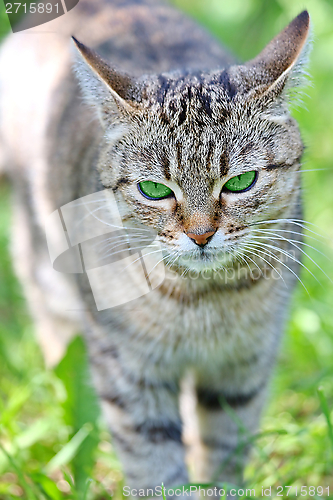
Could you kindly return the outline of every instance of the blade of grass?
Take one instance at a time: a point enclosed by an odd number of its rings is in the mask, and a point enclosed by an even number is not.
[[[39,473],[31,473],[31,478],[34,482],[39,488],[41,492],[45,495],[48,500],[62,500],[62,495],[60,491],[54,482],[50,478],[43,474]]]
[[[15,471],[19,479],[21,487],[22,487],[25,492],[27,496],[27,500],[39,500],[37,496],[35,494],[32,488],[27,482],[20,468],[16,463],[12,456],[6,451],[4,447],[0,444],[0,449],[7,458],[12,467]]]
[[[161,483],[162,489],[162,494],[163,500],[166,500],[166,497],[164,491],[164,483],[163,482]]]
[[[93,481],[91,478],[88,478],[86,483],[86,487],[83,493],[83,500],[87,500],[89,490],[91,485]]]
[[[73,458],[76,454],[79,448],[84,441],[91,432],[93,427],[92,424],[86,423],[82,427],[72,438],[49,462],[45,467],[45,472],[48,474],[54,471],[64,465],[68,464]]]
[[[79,496],[82,497],[86,487],[86,480],[91,477],[95,459],[95,455],[99,441],[98,428],[99,407],[96,394],[90,382],[91,378],[88,362],[86,348],[83,338],[78,335],[68,346],[66,354],[59,364],[55,369],[55,373],[63,383],[66,391],[67,397],[62,405],[64,410],[64,419],[68,425],[72,428],[73,437],[84,425],[88,424],[93,426],[87,437],[78,449],[76,454],[72,456],[71,463],[71,469]]]
[[[325,396],[323,387],[319,387],[318,390],[318,394],[322,411],[326,419],[328,428],[328,433],[330,441],[332,454],[331,460],[333,460],[333,427],[331,422],[329,406],[328,405],[326,396]]]

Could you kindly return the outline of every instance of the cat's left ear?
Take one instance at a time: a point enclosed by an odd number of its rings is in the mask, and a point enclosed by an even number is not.
[[[246,93],[249,97],[259,98],[265,96],[269,99],[288,95],[288,90],[299,86],[305,83],[307,74],[305,69],[307,64],[310,45],[309,37],[310,27],[310,18],[307,11],[303,11],[282,31],[269,43],[257,57],[249,61],[242,67],[246,83]]]
[[[102,125],[106,128],[111,128],[119,124],[129,123],[140,110],[140,89],[138,83],[130,76],[113,68],[94,51],[72,37],[78,52],[75,67],[77,76],[86,99],[94,105],[96,109]]]

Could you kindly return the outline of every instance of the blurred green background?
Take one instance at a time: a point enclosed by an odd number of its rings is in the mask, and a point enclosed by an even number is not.
[[[254,57],[273,36],[305,7],[310,11],[313,29],[313,47],[310,66],[310,84],[304,91],[303,106],[292,111],[299,122],[306,147],[303,180],[305,219],[311,222],[310,229],[324,237],[309,232],[305,243],[316,248],[304,247],[309,256],[302,260],[310,272],[303,269],[301,278],[307,291],[300,284],[294,294],[290,317],[271,385],[271,394],[245,475],[247,488],[256,488],[258,497],[262,487],[273,486],[271,498],[275,498],[277,485],[292,486],[288,497],[300,496],[300,486],[322,486],[327,497],[327,486],[333,499],[333,313],[333,285],[317,265],[332,279],[333,205],[333,3],[328,0],[308,0],[304,2],[284,0],[173,0],[176,5],[201,22],[242,60]],[[0,489],[0,499],[22,498],[33,499],[107,499],[113,493],[116,498],[121,498],[122,472],[113,450],[110,437],[101,419],[93,390],[86,386],[87,363],[84,345],[79,338],[72,343],[65,358],[55,370],[45,370],[39,348],[34,339],[34,329],[25,306],[20,287],[13,274],[9,253],[10,231],[10,189],[4,177],[0,182]],[[10,27],[0,0],[0,36],[4,36]],[[306,492],[304,498],[320,498],[321,489]]]

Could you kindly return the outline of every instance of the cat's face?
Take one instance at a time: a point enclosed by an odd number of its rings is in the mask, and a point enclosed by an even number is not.
[[[102,180],[107,187],[116,188],[127,224],[137,221],[157,230],[163,249],[170,258],[165,260],[192,269],[217,269],[236,259],[248,243],[253,240],[253,223],[269,220],[287,218],[296,202],[299,186],[299,161],[302,151],[302,145],[295,121],[285,117],[280,123],[266,112],[255,99],[248,102],[241,96],[232,98],[225,89],[198,79],[188,78],[175,81],[169,80],[169,87],[162,97],[158,93],[158,88],[151,90],[146,102],[144,111],[140,111],[120,140],[111,147],[106,146],[102,171]]]
[[[125,225],[140,223],[157,231],[164,250],[168,257],[165,262],[199,270],[210,268],[217,269],[240,258],[245,247],[254,254],[253,240],[257,223],[287,218],[297,203],[299,187],[299,170],[302,144],[296,123],[289,115],[287,104],[290,90],[301,84],[309,24],[308,12],[303,12],[265,48],[261,54],[248,63],[208,73],[152,75],[136,80],[113,69],[94,52],[76,41],[81,57],[77,70],[83,88],[89,100],[96,104],[101,121],[106,130],[105,143],[99,166],[103,184],[117,192]]]

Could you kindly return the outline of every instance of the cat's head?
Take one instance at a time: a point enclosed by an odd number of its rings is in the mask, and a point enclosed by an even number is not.
[[[236,259],[251,239],[253,229],[259,222],[285,219],[292,216],[299,194],[299,169],[303,147],[296,121],[290,116],[288,106],[292,93],[302,82],[308,43],[309,14],[305,11],[296,18],[254,59],[244,64],[204,73],[190,71],[158,75],[147,75],[136,80],[112,68],[95,53],[79,42],[75,41],[81,55],[77,71],[84,92],[95,106],[105,130],[105,142],[100,164],[101,179],[105,187],[114,189],[121,202],[122,212],[129,225],[135,221],[156,229],[164,250],[182,266],[198,269],[218,268]]]

